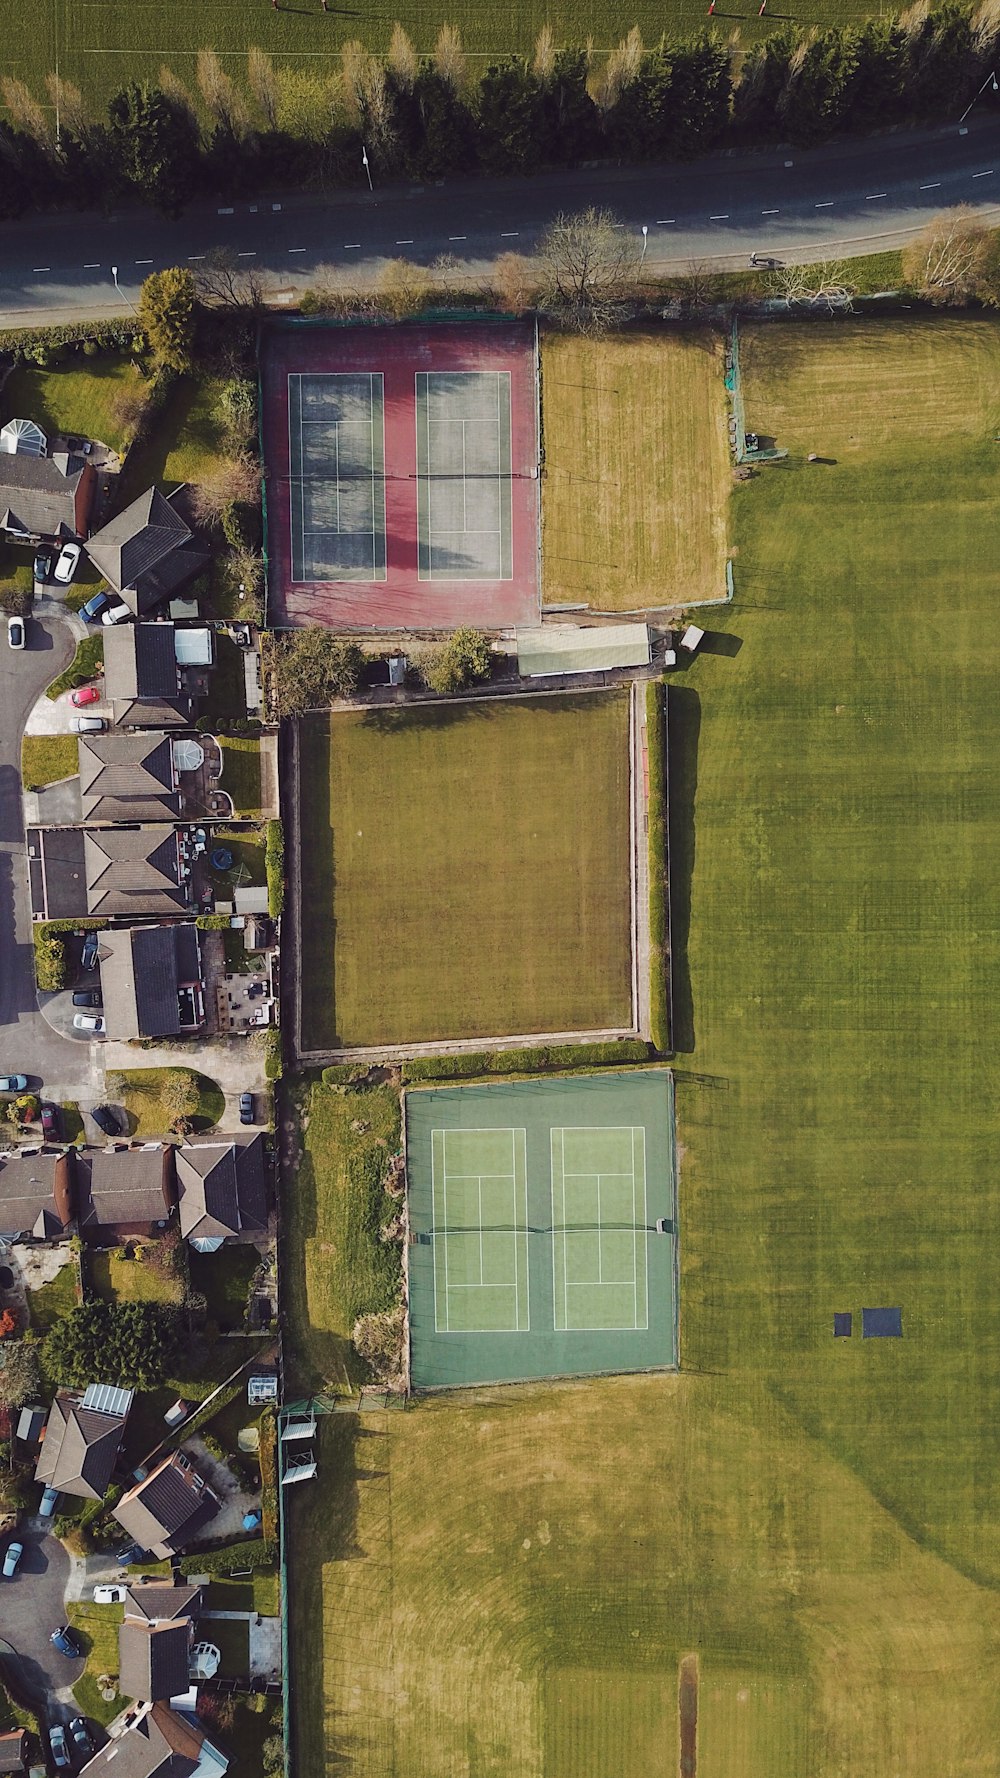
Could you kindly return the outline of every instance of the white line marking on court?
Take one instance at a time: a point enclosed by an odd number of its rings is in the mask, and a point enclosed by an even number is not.
[[[972,179],[977,179],[985,177],[993,176],[993,169],[972,174]]]
[[[768,209],[760,211],[760,214],[764,216],[776,215],[780,213],[780,209]]]
[[[925,190],[938,189],[942,182],[932,182],[918,186],[920,190]]]
[[[882,192],[875,194],[869,194],[864,201],[875,201],[879,199],[887,198],[888,194],[887,192]]]

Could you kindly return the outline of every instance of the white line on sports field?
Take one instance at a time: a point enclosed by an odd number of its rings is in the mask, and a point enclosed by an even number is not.
[[[994,175],[993,174],[993,169],[972,174],[972,179],[977,179]]]
[[[938,181],[939,182],[933,182],[920,185],[919,189],[923,191],[925,190],[938,189],[942,182]]]

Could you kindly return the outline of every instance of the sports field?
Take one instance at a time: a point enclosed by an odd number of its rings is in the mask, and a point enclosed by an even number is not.
[[[640,1778],[677,1771],[677,1671],[684,1653],[699,1654],[698,1772],[745,1778],[899,1772],[909,1778],[976,1778],[1000,1770],[1000,1700],[992,1677],[1000,1636],[1000,1307],[994,1253],[1000,1209],[1000,1091],[994,1032],[1000,973],[994,878],[1000,847],[1000,724],[994,639],[1000,598],[1000,331],[994,322],[944,318],[765,328],[745,341],[747,421],[791,450],[789,464],[736,489],[737,603],[708,626],[740,640],[739,652],[704,654],[671,685],[673,927],[681,1056],[677,1068],[682,1317],[680,1374],[427,1400],[361,1442],[338,1494],[300,1503],[309,1553],[293,1636],[325,1634],[322,1700],[310,1664],[300,1690],[301,1778],[318,1778],[340,1758],[371,1774],[418,1778],[493,1768],[512,1778]],[[861,1339],[863,1308],[900,1307],[902,1339]],[[833,1338],[833,1315],[850,1311],[852,1337]]]
[[[214,47],[237,82],[244,73],[247,48],[256,44],[274,57],[277,68],[311,78],[330,78],[339,71],[339,46],[358,36],[374,51],[387,49],[395,20],[401,19],[420,52],[430,52],[445,20],[457,26],[477,70],[513,50],[530,51],[543,24],[551,24],[557,43],[583,43],[591,36],[598,54],[611,47],[638,22],[647,43],[656,44],[664,29],[693,36],[706,25],[706,7],[695,0],[672,0],[666,9],[644,0],[626,6],[601,0],[570,1],[518,0],[501,14],[482,0],[417,0],[404,10],[383,0],[359,14],[350,8],[323,14],[318,0],[298,6],[248,6],[241,0],[150,0],[145,6],[110,6],[99,0],[49,0],[39,11],[5,9],[5,72],[24,78],[44,102],[44,76],[54,69],[80,86],[86,96],[104,100],[130,79],[155,81],[164,61],[196,93],[195,66],[198,49]],[[785,20],[789,11],[760,20],[753,0],[740,0],[715,16],[726,36],[736,27],[748,43]],[[812,0],[795,9],[794,18],[808,24],[862,18],[875,9],[852,0],[834,0],[822,7]]]
[[[307,717],[299,727],[303,967],[301,1045],[303,1052],[496,1035],[631,1027],[628,694],[615,691]]]
[[[730,468],[721,338],[707,330],[665,328],[652,335],[639,332],[593,340],[558,334],[543,334],[542,373],[545,472],[543,488],[543,603],[587,603],[596,610],[630,610],[721,597],[725,587]]]
[[[312,623],[351,628],[504,626],[538,619],[538,408],[533,328],[514,324],[439,328],[272,326],[267,338],[263,372],[265,453],[268,465],[269,616],[278,626]]]
[[[675,1307],[676,1209],[672,1083],[668,1072],[652,1070],[557,1081],[545,1080],[411,1091],[406,1100],[407,1170],[411,1233],[409,1292],[412,1382],[416,1388],[663,1367],[676,1362]]]

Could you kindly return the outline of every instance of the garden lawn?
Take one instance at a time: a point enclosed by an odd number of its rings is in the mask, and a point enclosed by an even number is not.
[[[124,1616],[124,1605],[96,1605],[92,1600],[84,1599],[67,1604],[68,1621],[79,1633],[87,1658],[84,1673],[72,1689],[83,1714],[106,1726],[124,1707],[128,1700],[116,1694],[113,1700],[107,1701],[102,1698],[98,1680],[106,1674],[116,1681],[119,1670],[118,1631]]]
[[[121,1258],[115,1249],[88,1250],[85,1261],[89,1286],[98,1295],[111,1302],[153,1302],[162,1304],[179,1305],[184,1299],[184,1281],[182,1276],[165,1276],[141,1260]]]
[[[257,817],[260,813],[261,785],[260,744],[256,737],[223,736],[218,737],[223,762],[220,786],[233,800],[235,816]]]
[[[263,886],[266,882],[265,855],[265,842],[262,834],[241,833],[236,830],[215,828],[212,834],[212,845],[204,862],[218,893],[227,893],[227,899],[231,899],[231,891],[236,886]],[[211,852],[219,848],[227,850],[233,855],[233,865],[227,871],[216,871],[211,865]]]
[[[207,376],[198,379],[192,375],[177,377],[143,438],[130,453],[121,481],[116,508],[122,509],[155,482],[166,495],[185,483],[196,482],[213,466],[224,446],[223,433],[216,411],[222,380]]]
[[[299,728],[301,824],[302,1050],[513,1034],[629,1027],[631,1019],[629,852],[628,694],[620,691],[305,718]]]
[[[22,739],[22,780],[25,789],[36,788],[76,776],[79,768],[78,737],[72,734],[24,735]]]
[[[634,332],[595,339],[545,332],[542,345],[542,385],[545,470],[543,489],[543,598],[546,603],[586,603],[598,610],[631,610],[718,598],[724,593],[730,468],[722,336],[705,329],[660,328],[654,333]]]
[[[198,1632],[199,1636],[214,1643],[219,1649],[221,1657],[220,1678],[227,1679],[247,1678],[249,1674],[249,1627],[246,1619],[222,1619],[210,1618],[199,1620]]]
[[[23,364],[15,367],[3,387],[0,409],[3,419],[25,416],[35,421],[47,436],[57,433],[77,435],[102,442],[119,452],[124,441],[113,415],[114,399],[122,388],[136,380],[129,357],[103,353],[92,358],[68,353],[63,363],[44,369]]]
[[[215,1082],[195,1071],[182,1068],[152,1068],[125,1071],[122,1077],[126,1086],[120,1100],[128,1116],[129,1134],[142,1140],[166,1135],[177,1116],[172,1094],[174,1083],[186,1076],[193,1080],[197,1093],[197,1104],[190,1120],[196,1133],[202,1133],[214,1127],[222,1116],[225,1108],[225,1095]]]
[[[223,1332],[242,1332],[246,1311],[249,1286],[260,1260],[257,1248],[251,1244],[224,1245],[216,1253],[201,1253],[190,1250],[189,1266],[192,1291],[206,1296],[209,1316]]]
[[[75,1259],[62,1266],[54,1278],[34,1290],[27,1292],[27,1298],[31,1329],[40,1336],[48,1333],[55,1324],[77,1307],[78,1264]]]
[[[380,1240],[381,1229],[397,1214],[398,1204],[382,1187],[389,1159],[400,1147],[399,1095],[389,1086],[349,1093],[317,1082],[300,1086],[297,1107],[301,1149],[294,1193],[289,1196],[284,1212],[281,1272],[286,1334],[285,1361],[289,1390],[304,1394],[326,1385],[346,1389],[369,1374],[350,1343],[354,1322],[361,1313],[387,1311],[399,1297],[400,1247]]]
[[[736,490],[737,597],[709,626],[739,639],[739,651],[705,653],[670,683],[671,847],[680,1166],[681,1368],[679,1375],[477,1393],[363,1421],[333,1414],[321,1424],[319,1483],[288,1500],[293,1582],[289,1595],[298,1778],[319,1778],[339,1763],[416,1778],[476,1767],[516,1778],[633,1778],[678,1770],[676,1673],[682,1655],[699,1655],[698,1770],[739,1778],[902,1772],[909,1778],[969,1777],[995,1769],[1000,1704],[991,1673],[1000,1638],[1000,1306],[993,1253],[1000,1206],[1000,1082],[994,1031],[1000,972],[994,877],[1000,846],[1000,722],[993,641],[1000,588],[1000,465],[993,440],[1000,403],[1000,331],[992,321],[946,319],[768,327],[745,342],[747,423],[790,449],[789,461]],[[904,1338],[861,1340],[861,1310],[899,1306]],[[833,1340],[833,1312],[853,1313],[853,1338]]]

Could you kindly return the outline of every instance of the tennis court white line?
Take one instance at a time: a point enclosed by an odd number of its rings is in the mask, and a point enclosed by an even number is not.
[[[375,455],[374,394],[377,385],[380,395],[380,410],[384,424],[384,374],[380,372],[357,373],[309,372],[305,373],[288,373],[289,394],[288,399],[290,428],[292,407],[291,386],[294,381],[297,385],[299,418],[299,451],[298,476],[289,478],[298,481],[299,535],[301,540],[300,567],[304,572],[307,565],[305,560],[309,540],[325,537],[364,537],[364,531],[344,531],[342,526],[341,481],[339,459],[341,420],[331,420],[324,415],[314,419],[305,419],[302,386],[304,376],[316,381],[350,377],[359,381],[367,378],[369,407],[369,450],[371,506],[371,535],[370,554],[372,583],[387,579],[386,565],[378,562],[378,519],[381,512],[383,536],[386,528],[384,475],[380,478],[376,472]],[[336,519],[334,530],[328,525],[307,526],[305,519],[305,482],[310,479],[336,483]],[[312,425],[333,433],[334,475],[310,477],[307,473],[304,431]],[[378,481],[381,480],[381,503],[378,498]],[[382,459],[384,469],[384,445]]]
[[[513,579],[513,559],[510,575],[504,576],[503,541],[505,536],[503,491],[505,482],[513,483],[513,427],[510,371],[461,371],[452,373],[414,372],[414,396],[417,421],[418,461],[420,430],[418,389],[422,377],[424,390],[423,425],[427,523],[428,533],[425,544],[427,579],[434,579],[435,533],[439,539],[462,537],[468,540],[489,539],[496,547],[497,571],[494,575],[483,572],[463,575],[462,579],[477,580]],[[431,415],[431,378],[438,374],[495,378],[496,398],[495,436],[497,445],[496,458],[497,527],[468,528],[467,497],[468,490],[466,428],[470,426],[495,426],[491,419],[462,420],[463,463],[462,467],[463,521],[461,529],[436,525],[432,513],[434,472],[432,465],[431,427],[436,424],[451,426],[456,422],[449,418],[434,420]],[[505,379],[508,391],[508,442],[510,462],[506,475],[502,467],[503,441],[501,379]],[[513,558],[513,534],[510,553]],[[453,474],[448,480],[459,479]]]
[[[648,1262],[645,1229],[647,1206],[645,1171],[645,1128],[641,1126],[572,1126],[573,1132],[604,1131],[613,1128],[623,1136],[628,1131],[632,1156],[633,1326],[615,1327],[569,1323],[569,1289],[603,1285],[603,1222],[601,1204],[601,1182],[628,1179],[631,1175],[624,1171],[567,1172],[565,1168],[565,1127],[552,1127],[550,1133],[550,1155],[552,1172],[553,1232],[553,1319],[555,1332],[648,1332]],[[566,1180],[584,1180],[596,1183],[597,1205],[595,1229],[586,1232],[597,1232],[598,1278],[568,1278],[568,1234]],[[556,1322],[557,1291],[556,1246],[561,1239],[563,1256],[563,1323]],[[643,1322],[638,1321],[639,1245],[640,1233],[644,1258],[646,1307]],[[636,1132],[641,1136],[642,1170],[641,1210],[636,1165]],[[560,1139],[559,1180],[560,1214],[556,1205],[556,1139]],[[616,1226],[609,1222],[606,1232],[611,1232]],[[583,1232],[584,1225],[578,1225],[573,1232]]]
[[[526,1129],[517,1126],[508,1128],[494,1126],[480,1130],[448,1129],[431,1130],[431,1227],[433,1251],[435,1330],[440,1333],[518,1333],[530,1331],[530,1287],[529,1272]],[[460,1182],[477,1185],[480,1280],[452,1282],[449,1275],[448,1260],[449,1229],[448,1186]],[[482,1181],[509,1183],[511,1189],[512,1251],[513,1274],[510,1280],[494,1285],[485,1281],[484,1236]],[[505,1173],[449,1174],[447,1159],[448,1135],[496,1135],[504,1134],[510,1137],[510,1171]],[[450,1328],[450,1292],[484,1289],[514,1290],[514,1326]],[[523,1303],[526,1319],[521,1327],[522,1303],[519,1255],[523,1252],[526,1297]],[[437,1211],[439,1178],[443,1222],[438,1226]],[[440,1308],[440,1280],[444,1288],[443,1323]],[[438,1271],[438,1247],[442,1249],[441,1280]],[[439,1146],[441,1163],[438,1168]]]

